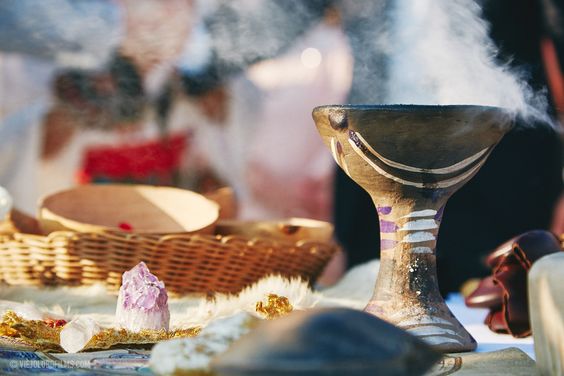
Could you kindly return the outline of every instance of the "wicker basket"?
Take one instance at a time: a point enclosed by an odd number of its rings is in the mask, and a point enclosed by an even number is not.
[[[104,283],[110,292],[117,292],[121,284],[122,273],[136,265],[140,261],[145,261],[153,273],[165,281],[168,291],[173,295],[192,293],[233,293],[269,274],[279,274],[287,276],[300,276],[314,282],[337,248],[333,243],[303,240],[295,243],[230,235],[192,235],[188,234],[160,236],[154,235],[114,233],[83,233],[60,231],[44,236],[21,234],[0,235],[0,281],[16,285],[52,286],[61,285],[72,286]]]

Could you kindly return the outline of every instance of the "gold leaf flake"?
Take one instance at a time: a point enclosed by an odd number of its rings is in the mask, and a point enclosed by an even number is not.
[[[277,318],[288,314],[293,311],[293,307],[289,301],[289,299],[283,296],[279,296],[275,294],[270,294],[267,296],[267,300],[266,304],[261,301],[257,302],[255,308],[257,313],[262,315],[269,320]]]

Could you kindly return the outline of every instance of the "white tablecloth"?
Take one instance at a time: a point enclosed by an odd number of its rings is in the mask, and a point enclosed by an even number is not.
[[[451,294],[447,300],[447,303],[452,312],[459,320],[476,340],[478,344],[477,352],[486,352],[498,350],[510,347],[515,347],[520,349],[533,359],[535,359],[533,337],[521,338],[515,338],[510,335],[498,334],[493,332],[483,323],[488,311],[487,309],[479,309],[469,308],[465,306],[463,298],[460,294]]]

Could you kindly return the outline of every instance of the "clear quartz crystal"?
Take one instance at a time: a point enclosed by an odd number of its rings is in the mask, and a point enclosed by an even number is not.
[[[95,335],[103,329],[93,319],[86,317],[77,317],[63,327],[60,334],[60,344],[63,349],[69,353],[76,353],[82,350],[91,339]]]
[[[125,272],[122,277],[122,285],[119,292],[116,313],[116,321],[120,327],[135,332],[145,329],[164,330],[169,330],[170,313],[168,307],[168,297],[164,283],[151,273],[144,262],[140,262],[139,264],[129,271]]]

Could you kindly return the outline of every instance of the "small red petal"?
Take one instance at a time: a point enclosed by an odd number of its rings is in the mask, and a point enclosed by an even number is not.
[[[55,323],[55,327],[61,327],[67,324],[67,322],[68,321],[60,319],[62,320],[56,320]]]
[[[119,228],[125,231],[132,231],[133,229],[133,228],[129,223],[125,222],[122,222],[118,224]]]
[[[63,326],[67,324],[67,321],[65,320],[46,319],[44,320],[43,320],[46,325],[52,328],[62,327]]]

